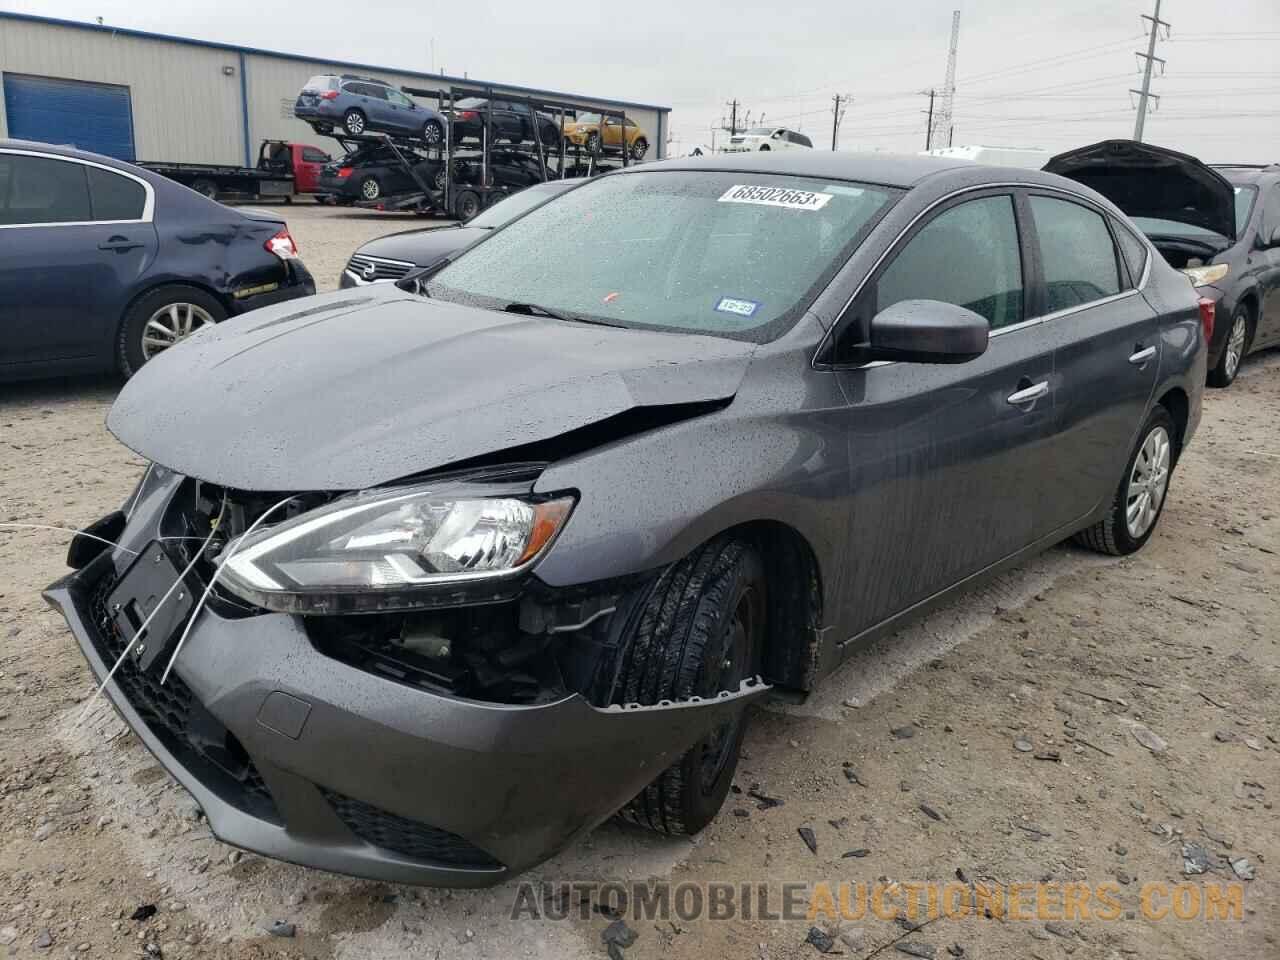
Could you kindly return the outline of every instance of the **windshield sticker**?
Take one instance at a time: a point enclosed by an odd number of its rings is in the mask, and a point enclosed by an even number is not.
[[[770,186],[734,185],[718,198],[718,202],[746,203],[802,210],[819,210],[831,200],[832,194]]]
[[[738,316],[747,317],[753,316],[760,306],[759,302],[748,300],[722,297],[714,309],[719,312],[733,314]]]

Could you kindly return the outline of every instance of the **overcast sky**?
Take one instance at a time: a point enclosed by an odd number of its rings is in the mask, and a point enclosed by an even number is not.
[[[952,9],[961,9],[953,142],[1058,149],[1101,139],[1132,136],[1135,98],[1128,91],[1141,83],[1133,50],[1146,49],[1139,17],[1154,0],[1059,0],[1055,3],[1012,4],[1005,0],[812,0],[799,6],[756,0],[719,4],[650,0],[607,4],[445,0],[386,0],[370,3],[329,0],[268,4],[255,0],[227,0],[198,4],[151,0],[0,0],[0,9],[87,21],[101,15],[107,24],[412,70],[438,69],[481,79],[672,106],[670,154],[707,142],[735,97],[752,119],[802,129],[820,146],[830,146],[833,94],[854,97],[841,128],[840,148],[915,151],[924,147],[926,89],[943,86]],[[1280,0],[1164,0],[1160,17],[1172,24],[1172,38],[1157,45],[1168,69],[1152,83],[1161,100],[1149,117],[1145,139],[1216,161],[1280,161]]]

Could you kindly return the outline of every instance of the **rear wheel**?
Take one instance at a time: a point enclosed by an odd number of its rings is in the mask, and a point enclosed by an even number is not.
[[[744,541],[723,535],[703,546],[662,574],[628,645],[615,689],[614,702],[651,704],[694,696],[713,697],[721,690],[737,690],[743,680],[755,676],[761,663],[765,636],[766,594],[763,563],[754,548]],[[619,812],[619,817],[667,834],[692,834],[704,828],[718,813],[732,782],[748,717],[741,715],[704,737]]]
[[[631,149],[631,155],[634,160],[642,160],[646,154],[648,149],[648,144],[646,138],[640,137],[633,142]]]
[[[356,136],[364,134],[366,130],[367,123],[365,115],[359,109],[351,108],[344,114],[343,125],[345,130],[349,135]]]
[[[462,221],[470,220],[481,211],[481,202],[478,194],[470,190],[465,190],[458,195],[455,205],[455,216]]]
[[[1130,554],[1141,548],[1152,535],[1162,512],[1175,459],[1175,429],[1172,418],[1165,407],[1157,406],[1150,414],[1140,433],[1108,515],[1101,521],[1075,535],[1076,542],[1102,553],[1118,556]]]
[[[120,372],[127,377],[132,376],[140,367],[160,353],[204,327],[222,321],[226,316],[226,310],[213,296],[202,290],[188,285],[167,285],[146,293],[131,304],[122,320],[117,345],[117,359]]]
[[[1251,340],[1251,313],[1245,303],[1236,307],[1222,352],[1217,363],[1207,376],[1207,383],[1211,386],[1221,388],[1229,386],[1236,377]]]
[[[369,201],[378,199],[382,193],[380,182],[374,176],[370,175],[365,177],[360,181],[359,188],[361,199]]]

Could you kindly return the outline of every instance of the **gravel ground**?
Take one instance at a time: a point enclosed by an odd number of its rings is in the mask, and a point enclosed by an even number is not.
[[[852,660],[804,705],[771,705],[756,712],[733,794],[722,816],[695,841],[664,839],[609,825],[533,873],[532,878],[692,882],[1039,880],[1115,883],[1125,912],[1118,920],[1063,923],[941,918],[916,931],[868,916],[840,925],[823,920],[630,920],[637,936],[626,958],[817,957],[809,927],[833,936],[832,952],[854,957],[1082,958],[1280,956],[1280,821],[1272,806],[1280,787],[1280,646],[1280,354],[1251,358],[1233,389],[1209,393],[1202,428],[1177,471],[1160,530],[1142,553],[1119,561],[1060,546]],[[213,839],[192,803],[100,702],[76,724],[92,684],[64,623],[39,600],[38,590],[62,573],[66,535],[34,530],[0,533],[0,950],[11,956],[218,958],[605,957],[606,916],[560,921],[510,920],[516,885],[478,892],[423,890],[348,879],[241,854]],[[102,420],[119,384],[109,378],[0,386],[0,520],[82,527],[125,497],[143,464],[106,433]],[[1144,920],[1136,892],[1144,882],[1185,880],[1184,842],[1204,848],[1209,881],[1236,880],[1230,861],[1248,860],[1242,921]],[[350,250],[372,236],[431,224],[418,218],[300,205],[286,211],[304,257],[324,289],[331,289]],[[748,795],[752,786],[783,803],[766,809]],[[266,932],[273,920],[295,925],[292,938]],[[1142,744],[1148,729],[1166,743],[1159,753]],[[152,903],[155,915],[132,921],[135,908]],[[801,841],[800,827],[812,829],[816,852]]]

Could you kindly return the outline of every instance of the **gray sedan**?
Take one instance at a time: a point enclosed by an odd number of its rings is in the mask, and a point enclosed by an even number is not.
[[[664,833],[694,833],[715,817],[731,785],[750,704],[773,688],[803,695],[853,651],[951,594],[1067,538],[1116,556],[1136,551],[1153,535],[1177,461],[1199,423],[1210,309],[1113,205],[1084,186],[1050,175],[925,158],[798,151],[651,164],[598,178],[492,233],[459,258],[399,286],[374,285],[262,310],[201,333],[144,366],[122,391],[107,421],[117,438],[153,463],[129,502],[87,531],[119,546],[77,537],[69,558],[76,571],[49,588],[98,678],[129,725],[198,801],[223,840],[296,863],[399,882],[485,886],[538,863],[614,813]]]

